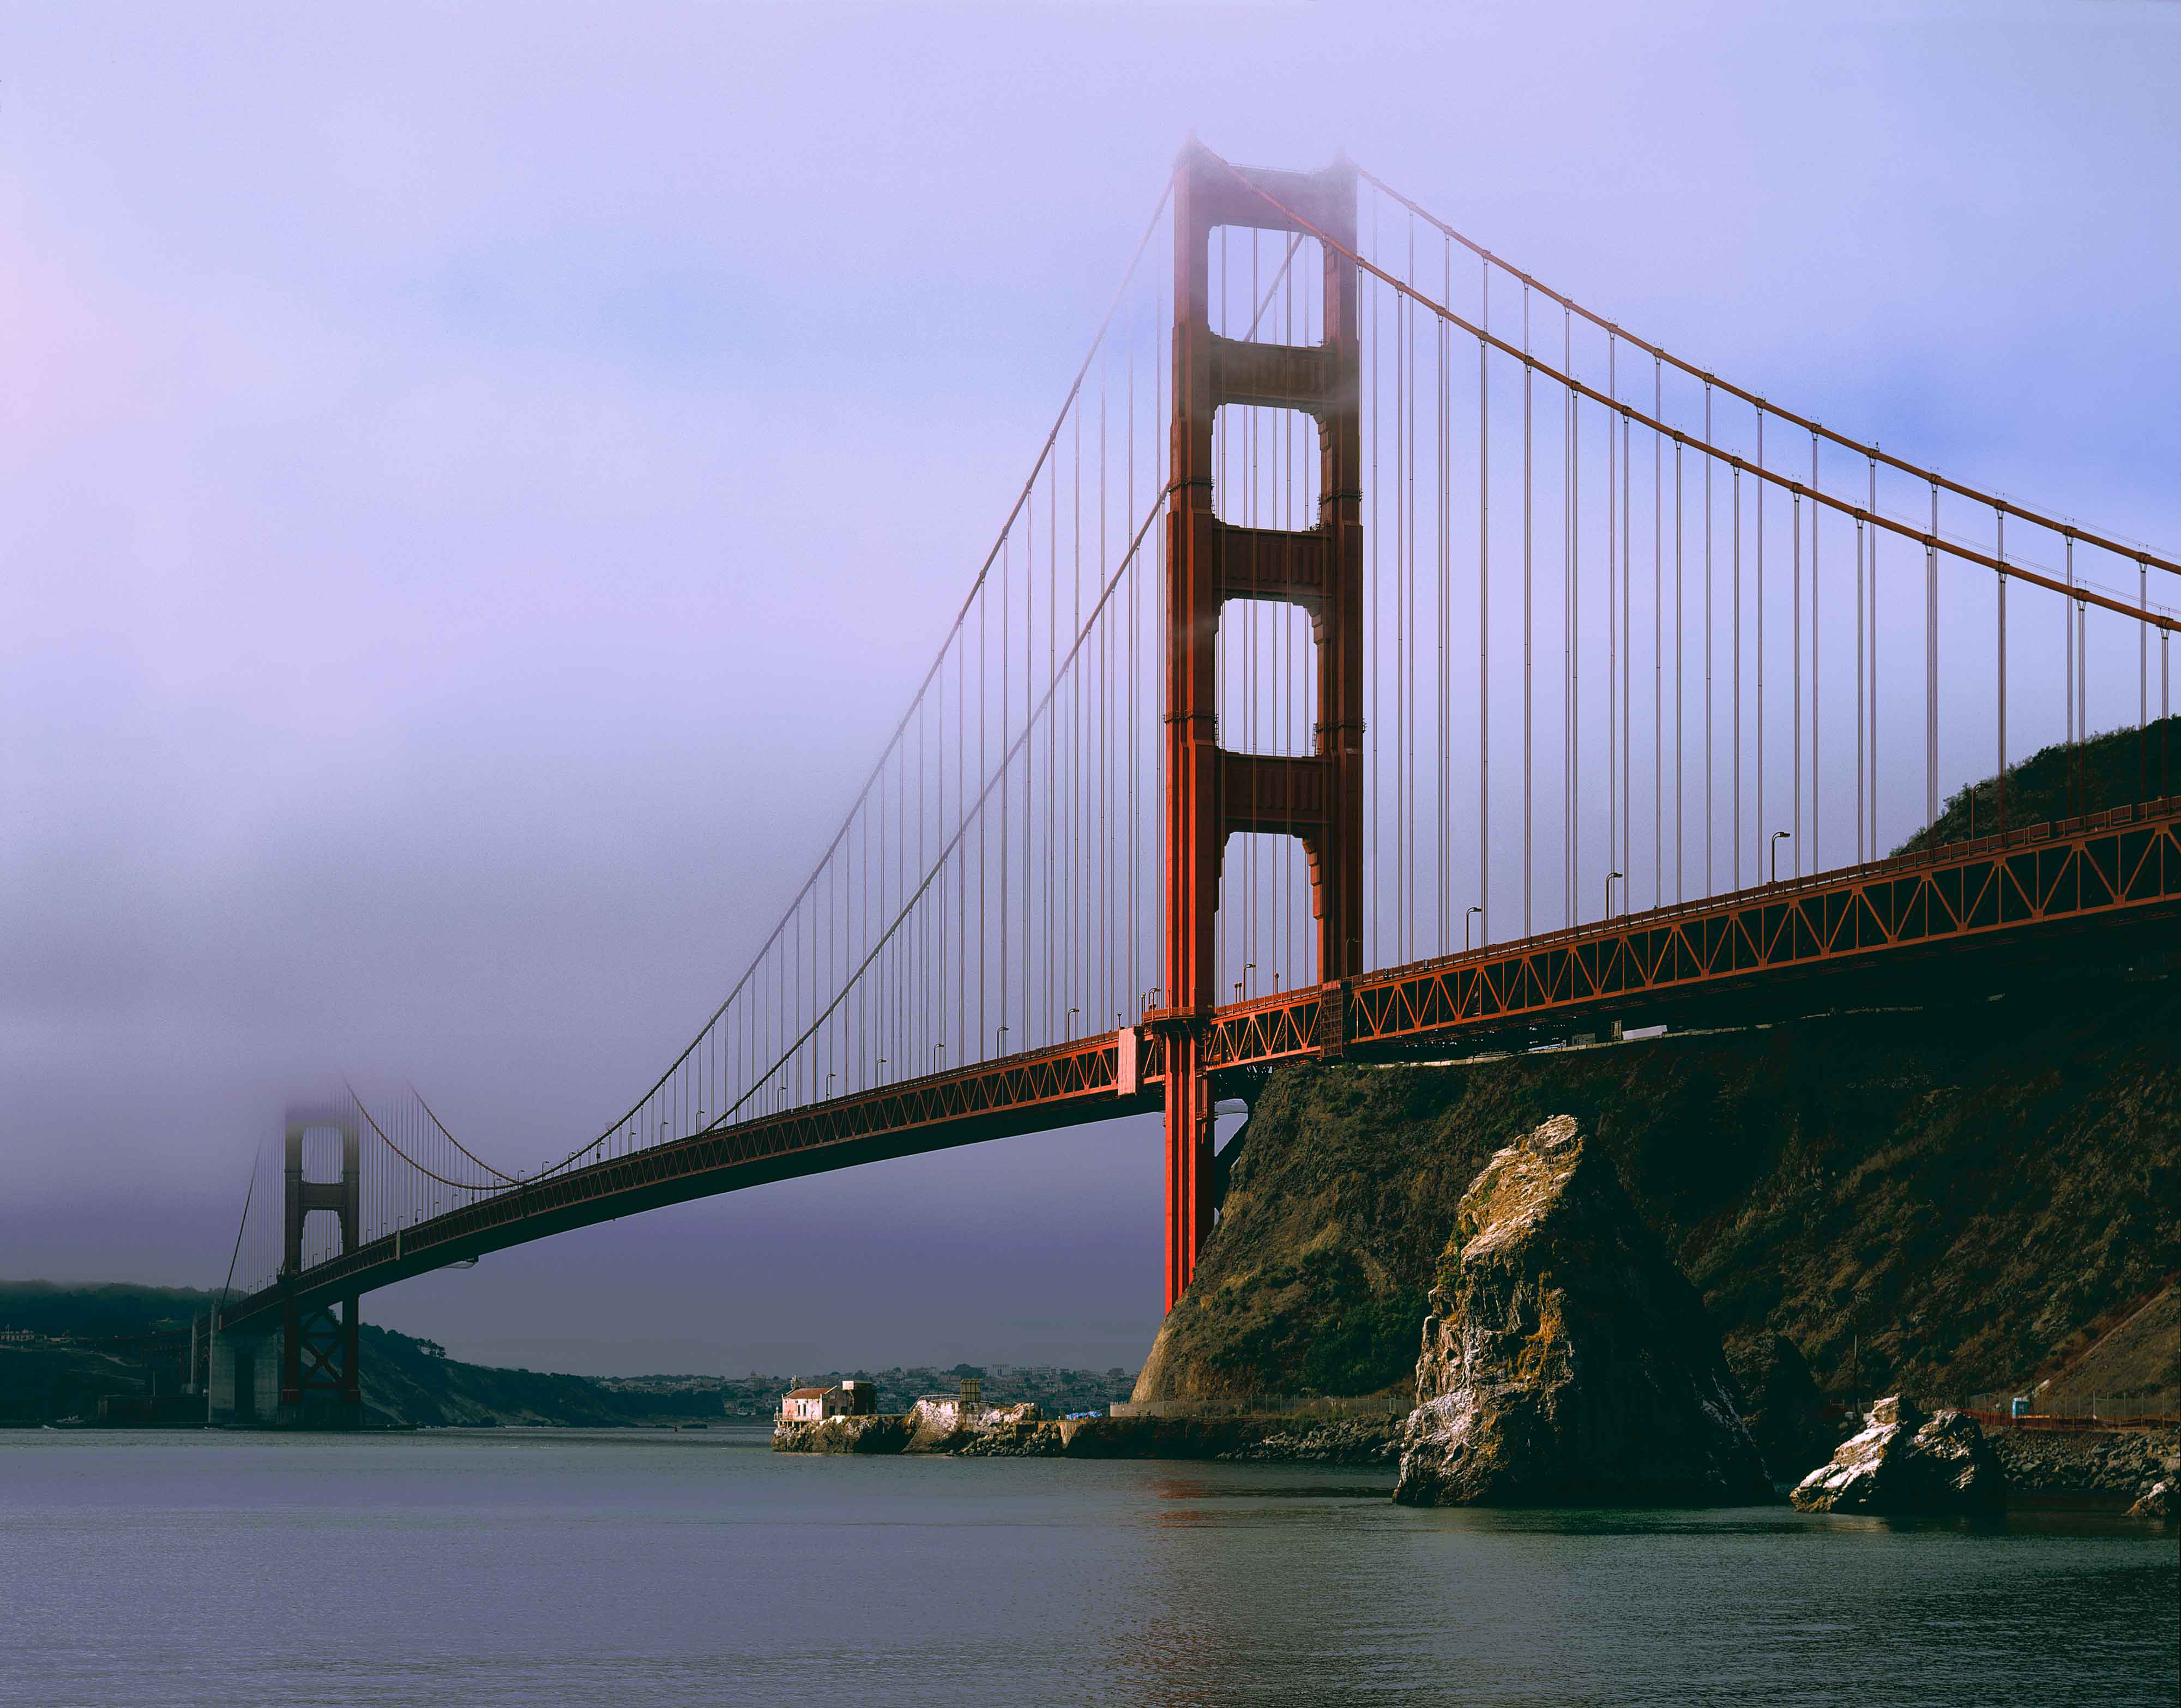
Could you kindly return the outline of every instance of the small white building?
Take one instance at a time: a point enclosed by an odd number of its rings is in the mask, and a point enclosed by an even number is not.
[[[820,1422],[830,1417],[870,1415],[875,1413],[876,1394],[875,1386],[868,1381],[851,1379],[830,1387],[798,1386],[783,1396],[779,1417],[784,1422]]]

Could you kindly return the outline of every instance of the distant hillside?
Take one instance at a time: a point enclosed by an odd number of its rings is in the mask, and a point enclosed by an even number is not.
[[[769,1420],[791,1377],[754,1372],[738,1377],[655,1376],[604,1379],[486,1366],[448,1358],[438,1344],[367,1322],[361,1328],[362,1382],[368,1419],[380,1425],[652,1427]],[[0,1344],[0,1424],[95,1418],[101,1397],[144,1394],[151,1377],[135,1338],[181,1329],[217,1298],[212,1292],[119,1285],[61,1285],[41,1281],[0,1281],[0,1328],[74,1337],[72,1343]],[[848,1373],[877,1385],[883,1408],[902,1412],[923,1393],[955,1391],[965,1375],[982,1377],[986,1397],[998,1404],[1034,1399],[1052,1413],[1099,1408],[1128,1393],[1132,1373],[1040,1367],[980,1369],[964,1364],[947,1369],[917,1366]],[[176,1391],[181,1368],[174,1363],[161,1375],[160,1392]],[[802,1379],[831,1386],[845,1373],[805,1371]]]
[[[186,1329],[193,1315],[212,1307],[216,1292],[115,1284],[74,1285],[34,1281],[0,1281],[0,1330],[27,1331],[41,1338],[27,1344],[0,1344],[0,1421],[48,1422],[96,1417],[100,1397],[145,1394],[157,1375],[161,1393],[174,1393],[179,1386],[179,1353],[146,1364],[142,1338]],[[494,1368],[448,1358],[434,1343],[367,1323],[361,1329],[362,1386],[369,1420],[433,1425],[533,1424],[639,1426],[721,1419],[727,1391],[715,1384],[657,1391],[623,1391],[579,1376]],[[755,1391],[737,1398],[747,1405],[760,1392],[768,1412],[784,1382],[757,1375],[739,1385]]]
[[[2153,721],[2147,728],[2116,730],[2073,747],[2056,743],[2007,769],[2004,790],[1990,777],[1951,796],[1936,822],[1894,851],[1906,853],[1997,833],[2003,791],[2006,820],[2010,828],[2068,818],[2181,791],[2181,715]]]
[[[217,1292],[112,1283],[73,1284],[33,1281],[0,1281],[0,1330],[25,1330],[44,1335],[65,1334],[85,1338],[139,1336],[169,1329],[186,1329],[193,1315],[209,1309],[218,1297]]]

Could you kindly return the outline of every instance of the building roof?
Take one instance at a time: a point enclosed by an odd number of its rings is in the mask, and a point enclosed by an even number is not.
[[[821,1398],[829,1390],[822,1387],[805,1386],[791,1390],[786,1398]]]

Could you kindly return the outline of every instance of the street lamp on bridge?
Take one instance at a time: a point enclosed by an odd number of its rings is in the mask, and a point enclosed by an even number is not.
[[[1774,832],[1770,843],[1770,880],[1775,885],[1777,882],[1777,862],[1778,844],[1781,840],[1792,839],[1792,832],[1785,829]]]
[[[1465,954],[1471,949],[1471,917],[1482,915],[1484,911],[1481,905],[1471,905],[1466,911],[1464,922],[1465,928]]]

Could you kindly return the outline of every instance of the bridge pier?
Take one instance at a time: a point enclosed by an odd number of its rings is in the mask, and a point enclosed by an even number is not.
[[[1214,934],[1226,842],[1232,835],[1284,835],[1302,841],[1311,879],[1321,982],[1337,981],[1362,972],[1363,736],[1363,570],[1356,271],[1334,245],[1354,246],[1356,174],[1345,160],[1314,174],[1234,168],[1191,140],[1178,163],[1173,223],[1175,249],[1174,399],[1165,634],[1168,793],[1164,835],[1168,902],[1166,1010],[1156,1018],[1167,1045],[1167,1301],[1169,1309],[1188,1286],[1213,1220],[1212,1111],[1206,1051],[1208,1022],[1219,997]],[[1217,726],[1217,635],[1225,604],[1245,598],[1295,605],[1309,615],[1316,652],[1317,701],[1312,752],[1290,755],[1246,753],[1221,747]],[[1293,346],[1215,335],[1209,317],[1211,236],[1222,225],[1310,235],[1301,221],[1324,236],[1322,343]],[[1228,524],[1215,508],[1214,416],[1225,405],[1290,410],[1312,418],[1320,449],[1319,518],[1308,530],[1277,530]]]
[[[211,1337],[207,1363],[207,1421],[215,1427],[258,1428],[273,1426],[278,1421],[279,1395],[280,1336],[277,1331],[267,1335],[215,1331]]]

